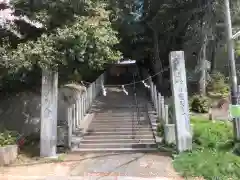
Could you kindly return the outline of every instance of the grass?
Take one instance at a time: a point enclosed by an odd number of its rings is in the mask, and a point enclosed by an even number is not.
[[[179,156],[176,157],[174,161],[174,167],[177,171],[181,173],[182,176],[187,177],[203,177],[206,179],[212,180],[217,178],[222,179],[227,179],[231,178],[236,179],[236,180],[240,178],[240,170],[239,172],[240,164],[240,159],[230,152],[218,151],[220,152],[209,150],[210,149],[205,149],[203,150],[196,150],[190,153],[184,153]]]
[[[193,148],[192,152],[185,152],[175,156],[173,163],[174,168],[184,177],[203,177],[208,180],[212,180],[217,178],[223,180],[227,179],[231,179],[235,180],[240,179],[240,157],[233,152],[240,152],[240,146],[235,144],[233,141],[233,131],[232,124],[228,122],[214,122],[207,120],[203,119],[203,117],[192,117],[191,121],[194,125]]]

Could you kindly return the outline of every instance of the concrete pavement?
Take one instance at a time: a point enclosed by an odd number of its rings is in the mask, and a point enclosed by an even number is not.
[[[168,180],[176,180],[181,179],[173,169],[171,163],[172,159],[164,154],[162,153],[126,153],[123,152],[119,153],[97,153],[75,154],[70,154],[65,156],[64,162],[55,163],[39,164],[32,164],[10,167],[6,167],[0,170],[0,179],[3,180],[60,180],[82,180],[80,179],[89,180],[145,180],[149,179]]]

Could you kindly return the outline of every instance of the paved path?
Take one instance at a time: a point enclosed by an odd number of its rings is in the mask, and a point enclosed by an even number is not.
[[[176,173],[172,170],[171,161],[170,157],[163,156],[158,153],[114,153],[116,154],[110,153],[103,153],[99,154],[92,154],[90,158],[77,166],[71,171],[71,175],[76,176],[81,176],[85,175],[94,176],[106,176],[108,175],[117,176],[144,177],[168,177],[175,176],[176,178]]]
[[[24,166],[9,167],[1,170],[0,180],[20,180],[24,179],[25,180],[29,179],[34,180],[40,179],[43,180],[54,179],[53,175],[54,176],[58,176],[57,179],[62,179],[64,180],[71,179],[98,180],[107,180],[132,179],[139,180],[147,178],[148,179],[164,179],[168,180],[173,179],[181,179],[174,171],[171,165],[171,158],[159,153],[120,153],[116,154],[110,153],[96,153],[92,154],[71,154],[67,156],[65,162],[57,163],[40,164]],[[13,176],[7,176],[8,175],[15,175]]]

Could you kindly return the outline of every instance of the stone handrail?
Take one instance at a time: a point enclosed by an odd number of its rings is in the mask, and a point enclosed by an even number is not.
[[[71,143],[72,133],[76,131],[80,125],[81,122],[87,114],[92,105],[92,104],[95,99],[99,94],[101,91],[102,90],[100,85],[103,83],[104,83],[105,77],[105,73],[103,73],[93,82],[87,87],[85,89],[82,94],[78,95],[74,102],[69,106],[67,111],[68,131],[68,146],[71,147]]]

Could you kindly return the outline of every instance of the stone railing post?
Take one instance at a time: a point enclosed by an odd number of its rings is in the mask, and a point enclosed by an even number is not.
[[[165,106],[164,96],[161,96],[160,102],[161,106],[161,118],[164,124],[165,124],[165,108],[164,110]]]
[[[236,140],[239,141],[240,139],[240,118],[233,118],[233,121],[235,121],[234,130],[234,135]],[[238,84],[238,88],[237,91],[238,89],[237,97],[238,95],[237,100],[237,104],[240,105],[240,87]]]
[[[154,103],[156,111],[157,111],[158,107],[157,104],[158,106],[157,101],[157,92],[156,85],[154,85]]]
[[[158,98],[157,96],[158,100],[157,98],[158,110],[158,118],[161,119],[161,101],[160,103],[161,98],[161,94],[159,92],[158,94]]]
[[[164,112],[165,116],[165,123],[166,125],[169,124],[169,118],[168,109],[168,105],[165,105],[164,111],[165,113]]]
[[[76,130],[76,104],[73,104],[72,110],[73,108],[72,112],[73,110],[73,116],[72,125],[72,129],[74,133]]]
[[[150,98],[153,103],[153,85],[151,79],[150,81]]]
[[[68,144],[69,148],[71,148],[72,136],[72,128],[73,124],[72,126],[73,118],[73,109],[71,106],[67,109],[67,113],[68,127]]]

